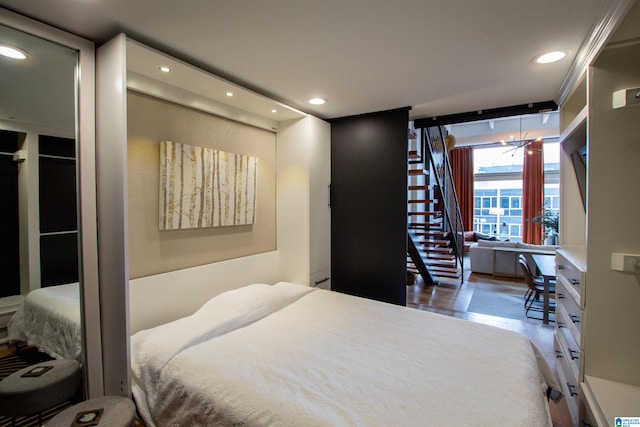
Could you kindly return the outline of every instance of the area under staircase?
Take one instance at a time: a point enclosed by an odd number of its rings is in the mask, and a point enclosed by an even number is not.
[[[417,129],[409,139],[408,198],[408,232],[407,271],[422,275],[424,283],[437,285],[441,279],[462,279],[464,275],[462,257],[463,249],[463,227],[444,140],[446,129],[439,127]]]

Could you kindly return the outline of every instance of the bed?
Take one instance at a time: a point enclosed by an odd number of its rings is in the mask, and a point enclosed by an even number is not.
[[[547,397],[561,398],[554,376],[535,347],[524,337],[516,333],[441,315],[295,284],[282,282],[275,285],[256,284],[224,293],[212,299],[190,316],[134,334],[131,343],[133,395],[140,414],[148,426],[224,426],[228,425],[259,426],[490,425],[551,426]]]
[[[71,359],[80,360],[81,352],[81,342],[80,296],[78,283],[71,283],[32,290],[25,298],[23,305],[16,312],[9,321],[7,327],[8,341],[13,342],[25,342],[29,345],[33,346],[57,359]]]

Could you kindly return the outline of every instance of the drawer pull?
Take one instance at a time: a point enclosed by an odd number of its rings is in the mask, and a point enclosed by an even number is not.
[[[571,350],[573,349],[568,349],[571,359],[574,360],[579,359],[579,352],[577,351]],[[573,355],[576,354],[578,355]]]
[[[557,321],[557,327],[560,328],[564,328],[566,327],[564,323],[560,321]]]
[[[565,266],[561,264],[558,264],[557,267],[558,270],[564,270],[565,268]]]
[[[573,279],[569,279],[569,282],[573,285],[575,286],[580,285],[580,281],[576,279],[572,278]]]
[[[318,281],[313,282],[316,284],[314,285],[318,285],[327,281],[330,280],[330,277],[327,277],[322,279]]]
[[[570,314],[569,316],[571,320],[574,324],[580,322],[580,318],[578,316]]]
[[[555,354],[556,358],[562,358],[563,356],[562,352],[559,350],[555,350]]]
[[[577,396],[578,394],[577,392],[573,391],[574,387],[575,389],[576,387],[572,385],[568,382],[566,384],[569,391],[571,397]]]
[[[565,297],[563,293],[557,293],[557,295],[556,295],[558,299],[564,299]]]

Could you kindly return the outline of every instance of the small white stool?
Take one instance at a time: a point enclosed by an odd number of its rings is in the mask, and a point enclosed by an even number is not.
[[[13,426],[15,423],[15,418],[40,414],[44,411],[70,400],[78,393],[81,383],[81,369],[78,361],[67,359],[47,361],[35,364],[17,371],[0,381],[0,414],[11,417]]]
[[[79,420],[83,413],[88,421],[91,417],[91,413],[100,413],[100,417],[97,426],[100,427],[133,427],[135,424],[135,405],[131,399],[119,396],[106,396],[87,400],[79,403],[66,409],[55,416],[47,423],[47,427],[70,427],[75,420]]]

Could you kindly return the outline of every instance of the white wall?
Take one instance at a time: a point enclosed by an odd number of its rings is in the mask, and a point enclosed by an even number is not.
[[[324,218],[328,216],[328,193],[312,194],[310,183],[316,179],[312,174],[317,161],[321,161],[323,170],[330,170],[326,159],[318,159],[317,147],[329,148],[330,140],[329,124],[312,116],[303,118],[282,123],[276,139],[277,174],[276,178],[277,234],[277,250],[258,254],[131,280],[129,284],[130,322],[130,334],[191,314],[211,298],[225,291],[255,283],[273,284],[279,281],[286,281],[309,285],[313,268],[322,271],[329,269],[329,233],[328,222],[324,219],[319,219],[320,226],[317,231],[323,239],[311,239],[311,223],[310,205],[319,197],[318,204],[325,206]],[[319,185],[326,188],[327,184],[323,181]],[[327,171],[323,179],[329,180]],[[320,240],[320,245],[311,249]],[[310,261],[313,253],[314,261]]]

